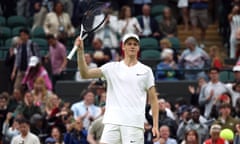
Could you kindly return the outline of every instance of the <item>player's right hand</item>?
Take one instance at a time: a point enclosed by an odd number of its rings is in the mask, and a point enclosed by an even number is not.
[[[83,50],[83,39],[82,41],[81,37],[77,37],[75,41],[75,46],[77,46],[78,50]]]

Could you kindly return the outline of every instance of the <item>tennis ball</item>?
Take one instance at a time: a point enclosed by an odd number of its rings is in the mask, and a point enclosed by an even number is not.
[[[220,136],[220,137],[226,140],[231,141],[234,139],[234,134],[232,130],[227,128],[222,130],[221,129]]]

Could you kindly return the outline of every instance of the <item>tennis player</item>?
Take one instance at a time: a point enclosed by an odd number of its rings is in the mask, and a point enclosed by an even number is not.
[[[158,125],[158,105],[153,73],[151,69],[147,66],[138,61],[138,53],[140,49],[140,40],[138,36],[134,34],[125,34],[122,40],[123,44],[124,58],[121,62],[110,62],[103,65],[99,68],[88,69],[87,65],[84,58],[84,52],[83,41],[79,38],[76,39],[75,44],[78,48],[78,66],[80,70],[81,76],[84,78],[98,78],[104,76],[107,82],[107,88],[106,109],[103,120],[104,128],[102,136],[100,140],[101,144],[144,144],[144,133],[145,107],[146,103],[147,95],[149,96],[149,101],[152,107],[153,123],[152,133],[155,137],[159,138]]]

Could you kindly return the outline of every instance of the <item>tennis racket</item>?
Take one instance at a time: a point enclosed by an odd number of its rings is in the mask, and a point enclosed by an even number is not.
[[[110,6],[110,4],[109,2],[103,3],[99,2],[91,3],[90,2],[87,4],[87,8],[83,15],[81,24],[80,25],[80,36],[79,34],[80,39],[84,40],[87,36],[95,32],[103,24],[107,17],[107,14],[105,14],[106,9]],[[98,21],[100,23],[96,24],[98,25],[92,26],[95,16],[99,15],[101,14],[105,15]],[[77,46],[74,46],[72,50],[70,52],[67,57],[67,59],[71,60],[77,49]]]

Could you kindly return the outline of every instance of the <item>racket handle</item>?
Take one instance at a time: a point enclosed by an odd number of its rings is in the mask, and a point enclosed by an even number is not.
[[[67,57],[67,59],[71,60],[76,51],[77,51],[78,47],[76,46],[74,46],[72,50],[70,52]]]

